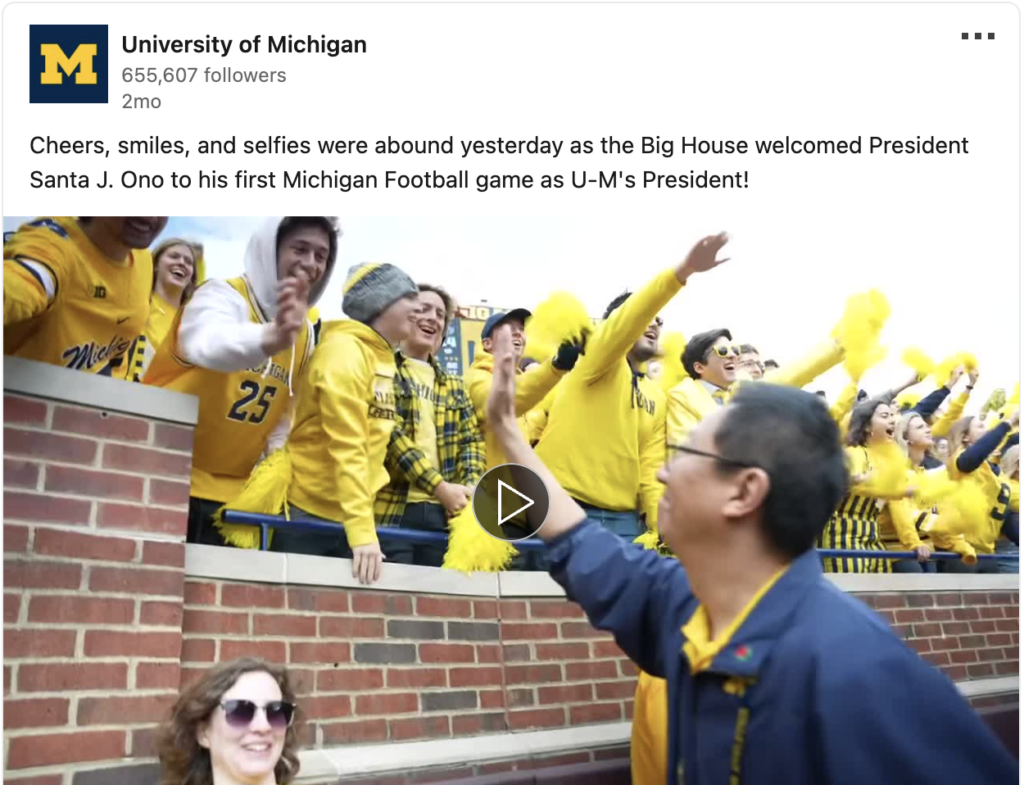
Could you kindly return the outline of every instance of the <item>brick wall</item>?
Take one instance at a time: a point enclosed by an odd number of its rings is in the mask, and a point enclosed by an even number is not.
[[[95,762],[152,755],[152,732],[179,688],[184,576],[184,547],[193,428],[32,397],[4,395],[4,780],[42,785],[69,783],[74,772]]]

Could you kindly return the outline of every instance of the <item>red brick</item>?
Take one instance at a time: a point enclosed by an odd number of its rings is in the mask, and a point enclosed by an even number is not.
[[[189,668],[182,668],[181,675],[181,691],[186,690],[197,682],[205,675],[209,672],[209,666]]]
[[[950,659],[951,663],[968,663],[978,661],[978,652],[974,650],[958,650],[950,652]]]
[[[242,657],[254,657],[261,658],[273,663],[282,664],[288,662],[286,658],[286,647],[283,641],[224,640],[223,640],[220,645],[220,661],[228,661]]]
[[[316,688],[318,692],[359,691],[384,688],[384,675],[382,669],[350,669],[336,670],[319,670],[316,675]]]
[[[1012,594],[1008,593],[988,593],[988,603],[994,605],[1007,605],[1012,604]]]
[[[189,609],[184,615],[182,631],[189,634],[202,633],[217,635],[235,634],[240,635],[247,635],[249,631],[248,616],[243,613],[231,613]]]
[[[979,613],[978,608],[974,607],[965,607],[952,609],[953,618],[958,621],[970,621],[978,619],[982,616]]]
[[[964,622],[949,622],[941,625],[941,635],[946,636],[957,636],[967,634],[971,631],[972,623]],[[915,625],[916,629],[922,625]],[[932,627],[937,625],[928,625]]]
[[[134,620],[134,601],[127,599],[99,598],[84,596],[34,596],[29,604],[28,622],[59,624],[90,624],[121,625],[132,624]]]
[[[995,622],[997,630],[1001,632],[1017,632],[1019,629],[1019,624],[1017,620],[1013,619],[997,619]]]
[[[1008,605],[1002,607],[1005,617],[1013,619],[1019,619],[1019,606],[1013,605]]]
[[[415,712],[419,709],[419,696],[415,693],[381,693],[376,695],[360,695],[356,697],[356,713],[360,715],[382,714],[387,715]]]
[[[100,503],[97,515],[97,523],[100,528],[110,528],[173,535],[185,537],[187,528],[187,510],[179,510],[168,508],[142,506],[112,503]]]
[[[498,619],[498,605],[496,601],[490,600],[473,601],[473,612],[474,618],[481,619]]]
[[[504,708],[505,704],[504,693],[500,690],[485,690],[479,692],[480,704],[481,709]]]
[[[157,756],[157,744],[158,732],[156,728],[146,728],[138,730],[131,731],[131,747],[130,756],[133,758],[151,758]]]
[[[598,700],[612,700],[633,698],[636,691],[636,685],[633,681],[600,683],[595,685]]]
[[[208,639],[184,639],[182,645],[182,649],[181,662],[213,662],[215,658],[216,641]]]
[[[905,624],[907,625],[893,625],[892,630],[896,635],[902,639],[906,639],[911,637],[914,629],[913,625]]]
[[[995,672],[993,664],[988,663],[980,663],[967,666],[968,676],[973,679],[978,678],[985,678],[994,676]]]
[[[924,615],[922,610],[897,610],[895,613],[895,621],[899,624],[922,622],[924,621]]]
[[[189,495],[190,487],[189,483],[150,478],[149,486],[148,503],[166,506],[187,506],[189,502]]]
[[[558,704],[584,702],[593,700],[593,686],[588,683],[584,683],[568,686],[542,687],[538,688],[538,703],[543,704]]]
[[[559,727],[565,725],[565,710],[561,708],[553,708],[549,709],[533,709],[521,711],[509,711],[508,716],[509,729],[516,730],[537,727]]]
[[[316,616],[294,616],[278,614],[254,614],[253,621],[253,634],[259,636],[282,637],[315,637],[317,633],[316,629],[317,621]]]
[[[144,543],[142,560],[144,564],[176,567],[184,570],[185,558],[185,547],[183,542],[157,542],[149,541]]]
[[[174,694],[157,696],[98,698],[81,698],[78,703],[77,724],[81,726],[96,725],[122,725],[160,722],[165,719],[171,706],[178,697]]]
[[[104,657],[127,656],[162,658],[176,658],[180,656],[182,639],[180,633],[170,633],[150,632],[138,633],[95,631],[86,631],[85,642],[85,655],[89,657]],[[231,656],[224,659],[233,659]]]
[[[563,622],[561,625],[561,638],[566,639],[591,638],[605,638],[610,637],[608,633],[600,631],[591,626],[588,622]]]
[[[351,647],[349,643],[334,642],[330,643],[309,643],[291,642],[290,647],[290,663],[338,663],[351,661]]]
[[[499,603],[499,618],[503,620],[523,620],[527,619],[527,607],[526,603],[521,601],[501,600]]]
[[[416,616],[435,616],[467,619],[472,617],[472,601],[462,599],[429,597],[417,597],[416,604]]]
[[[69,690],[111,690],[126,689],[128,666],[124,663],[78,663],[69,664],[25,664],[20,667],[18,677],[18,689],[22,692],[65,692]]]
[[[913,636],[918,638],[939,636],[943,634],[960,634],[947,629],[954,624],[963,624],[961,623],[955,623],[943,626],[937,623],[924,623],[913,625]],[[958,632],[966,632],[968,629],[965,629]],[[968,626],[964,624],[965,628]]]
[[[494,733],[505,732],[509,729],[504,714],[498,713],[453,716],[453,731],[456,736],[474,735],[480,733]]]
[[[960,647],[965,649],[981,647],[985,645],[985,637],[982,635],[969,635],[960,637]]]
[[[9,666],[3,666],[3,687],[5,696],[10,693],[12,682],[12,668]]]
[[[624,654],[614,641],[600,641],[592,643],[593,649],[593,656],[596,658],[622,658]]]
[[[16,487],[33,489],[37,487],[40,470],[40,465],[29,461],[10,459],[5,458],[3,464],[4,468],[3,481],[3,487]]]
[[[308,697],[302,701],[302,709],[307,718],[315,720],[348,717],[352,715],[352,706],[350,697],[346,695],[330,695],[326,696]]]
[[[1019,648],[1016,646],[1012,647],[1002,648],[1001,650],[1003,654],[1006,659],[1013,659],[1015,660],[1019,658]]]
[[[33,547],[36,554],[108,561],[128,562],[134,560],[136,548],[136,540],[107,536],[98,536],[70,531],[39,527],[36,532]]]
[[[615,663],[610,661],[600,661],[596,662],[567,663],[565,667],[567,681],[607,679],[617,678],[619,674]]]
[[[982,619],[999,619],[1005,617],[1004,607],[998,606],[983,606],[977,609],[976,609]]]
[[[876,609],[897,609],[906,607],[906,595],[898,594],[879,594],[877,595],[871,595],[867,601],[870,606]]]
[[[982,661],[993,661],[1006,659],[1004,653],[1004,649],[993,648],[991,649],[984,649],[977,653],[977,660]]]
[[[570,707],[570,724],[605,722],[622,719],[622,706],[617,703],[604,703]]]
[[[352,613],[361,614],[384,614],[390,616],[407,616],[412,615],[412,598],[404,595],[387,595],[374,592],[361,591],[351,594]]]
[[[959,606],[963,604],[963,597],[958,593],[940,593],[935,596],[935,606],[948,607]]]
[[[533,683],[550,683],[562,681],[561,666],[554,664],[541,665],[510,666],[506,668],[506,683],[510,685]]]
[[[389,688],[447,687],[447,678],[445,669],[424,668],[404,669],[388,668],[387,673],[387,684]]]
[[[319,621],[319,636],[324,637],[336,637],[350,639],[354,638],[367,639],[380,639],[384,637],[385,631],[385,623],[383,619],[374,619],[343,617],[321,617]],[[312,634],[316,634],[316,620],[313,616],[308,618],[314,623]]]
[[[1000,661],[994,663],[996,673],[999,675],[1004,675],[1017,674],[1019,671],[1019,662],[1015,660],[1013,661]]]
[[[17,594],[10,594],[4,593],[4,607],[3,616],[4,624],[13,624],[17,622],[20,613],[21,601],[21,595]]]
[[[558,628],[556,623],[504,623],[499,626],[502,641],[531,640],[550,640],[558,638]]]
[[[102,731],[88,732],[77,730],[71,733],[26,736],[11,739],[9,743],[8,768],[12,770],[34,767],[61,765],[71,763],[114,759],[124,757],[127,734],[123,731]]]
[[[589,762],[589,754],[585,752],[580,752],[576,753],[569,753],[542,757],[535,759],[537,768],[545,768],[572,765]]]
[[[500,686],[503,682],[502,676],[503,672],[500,667],[480,667],[476,668],[451,668],[450,675],[450,687],[485,686]]]
[[[420,661],[424,663],[470,663],[475,661],[475,654],[473,646],[458,644],[420,644],[419,649]]]
[[[915,592],[906,594],[907,606],[911,608],[920,608],[931,607],[937,604],[933,595],[926,593],[919,593]]]
[[[612,748],[596,750],[593,753],[595,761],[601,761],[608,760],[629,758],[629,747],[619,747],[617,748]]]
[[[477,652],[477,661],[482,664],[501,664],[504,660],[504,650],[501,645],[489,644],[481,644],[476,646]]]
[[[396,720],[389,723],[389,739],[393,741],[401,741],[420,738],[430,738],[447,737],[451,735],[451,730],[448,716],[432,716],[420,718]]]
[[[941,667],[949,664],[949,655],[947,651],[935,652],[934,651],[923,654],[922,657],[932,665],[936,667]]]
[[[51,428],[55,431],[91,436],[106,440],[145,442],[149,439],[149,421],[110,414],[104,411],[57,406],[54,411]]]
[[[189,580],[184,584],[184,601],[186,605],[217,605],[217,584],[211,583],[201,583]]]
[[[30,424],[45,425],[48,405],[43,401],[15,396],[5,395],[3,401],[3,409],[4,423],[19,424]]]
[[[479,771],[481,775],[509,772],[516,770],[516,763],[509,761],[505,761],[503,762],[485,764],[479,767]]]
[[[61,726],[66,725],[68,721],[68,712],[70,703],[69,699],[47,698],[46,699],[4,700],[4,730]]]
[[[928,622],[945,622],[953,619],[953,613],[952,609],[944,608],[942,609],[925,609],[925,617]]]
[[[188,478],[190,474],[191,455],[161,451],[147,448],[108,443],[104,447],[102,462],[103,468],[153,475],[164,478],[175,477]]]
[[[3,528],[3,545],[4,553],[23,553],[27,551],[29,530],[29,527],[5,524]]]
[[[908,645],[913,649],[920,654],[921,654],[931,651],[931,641],[927,639],[913,639],[908,641]]]
[[[5,589],[15,588],[32,589],[78,589],[81,583],[82,567],[77,564],[36,561],[28,562],[7,560],[4,562],[3,579]]]
[[[536,655],[538,660],[561,660],[574,659],[581,660],[588,659],[590,655],[589,647],[587,643],[575,643],[536,644]]]
[[[579,605],[563,600],[532,600],[530,604],[530,618],[559,619],[579,619],[585,615]]]
[[[294,610],[309,611],[321,613],[347,613],[349,609],[349,593],[342,591],[334,591],[327,589],[293,589],[289,588],[287,596],[287,608]]]
[[[963,681],[967,679],[968,675],[967,670],[967,666],[963,665],[956,665],[942,669],[944,674],[952,681]]]
[[[502,645],[502,651],[503,661],[508,663],[517,662],[527,662],[532,660],[532,653],[529,645],[525,644],[507,645]]]
[[[536,703],[535,689],[512,689],[508,691],[510,708],[520,708],[534,706]]]
[[[285,605],[285,591],[283,587],[241,584],[223,584],[221,596],[221,604],[226,607],[232,607],[253,608],[258,607],[283,609]]]
[[[74,653],[76,632],[72,630],[4,630],[3,637],[4,659],[26,658],[30,657],[36,659],[58,657],[72,657]]]
[[[141,689],[164,689],[178,691],[181,679],[181,669],[179,663],[171,664],[142,662],[137,665],[136,676],[136,688]]]
[[[44,486],[45,492],[68,493],[86,497],[143,502],[144,478],[105,471],[99,471],[63,466],[52,465],[47,467]]]
[[[155,425],[153,442],[156,447],[184,452],[192,454],[194,431],[193,427],[173,425],[159,423]]]
[[[165,595],[182,597],[184,589],[184,573],[180,571],[136,568],[120,568],[92,567],[89,588],[94,591],[148,595]]]
[[[960,642],[958,637],[944,637],[944,638],[931,639],[932,649],[936,651],[954,650],[960,648]]]
[[[84,465],[93,465],[98,449],[98,441],[67,436],[41,431],[33,431],[4,427],[4,456],[25,456],[37,460]]]
[[[968,624],[962,623],[969,627],[970,632],[977,634],[982,634],[994,632],[996,629],[996,620],[985,620],[983,621],[975,621]],[[967,632],[967,630],[963,630],[962,632]]]
[[[627,659],[623,659],[619,661],[620,673],[624,676],[635,677],[639,675],[639,670],[634,663]]]
[[[323,741],[325,745],[340,744],[352,744],[383,741],[387,739],[387,721],[383,719],[377,720],[361,720],[353,722],[333,723],[319,725],[323,732]]]
[[[1013,642],[1010,634],[1004,633],[995,633],[986,636],[986,641],[989,646],[1007,646]]]
[[[3,512],[5,520],[12,519],[49,523],[88,525],[91,519],[92,502],[87,500],[57,497],[3,490]]]

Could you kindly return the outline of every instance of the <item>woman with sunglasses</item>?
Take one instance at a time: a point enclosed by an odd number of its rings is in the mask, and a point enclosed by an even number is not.
[[[160,785],[284,785],[291,782],[299,771],[296,733],[293,723],[296,711],[295,696],[286,671],[257,659],[245,658],[214,667],[182,694],[172,710],[171,717],[162,730],[159,747],[162,776]]]

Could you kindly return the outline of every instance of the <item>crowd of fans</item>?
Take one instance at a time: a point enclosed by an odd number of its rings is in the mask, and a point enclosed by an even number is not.
[[[148,250],[166,224],[166,217],[39,218],[4,237],[4,353],[196,395],[200,401],[193,456],[188,541],[257,548],[258,529],[223,522],[220,511],[233,507],[339,523],[336,532],[281,526],[272,531],[271,550],[353,558],[354,574],[368,584],[380,577],[383,562],[442,566],[446,545],[377,537],[381,526],[444,533],[486,471],[507,462],[487,428],[486,406],[493,375],[493,331],[508,324],[519,369],[515,408],[523,433],[556,478],[594,519],[621,537],[656,547],[661,465],[686,448],[689,431],[745,383],[762,381],[802,388],[844,359],[844,341],[830,338],[782,368],[721,327],[691,336],[678,357],[667,356],[660,313],[692,276],[710,273],[726,237],[719,235],[637,291],[616,296],[593,331],[566,333],[548,356],[530,356],[526,342],[531,313],[523,307],[493,314],[482,328],[482,348],[463,380],[445,371],[436,358],[457,307],[443,286],[416,283],[393,264],[360,264],[349,269],[343,288],[345,320],[324,323],[311,318],[335,271],[340,232],[333,217],[269,218],[252,234],[238,278],[205,280],[203,250],[196,242],[173,237]],[[946,383],[911,406],[897,397],[921,379],[917,371],[904,386],[869,396],[854,380],[829,408],[845,434],[851,486],[819,539],[822,548],[915,552],[914,560],[841,556],[823,560],[827,572],[1016,571],[1016,561],[977,560],[977,554],[1016,553],[1019,494],[1018,412],[1013,403],[985,416],[962,417],[979,372],[965,363],[952,369]],[[522,553],[511,564],[512,569],[544,569],[543,552]],[[959,559],[932,559],[936,550],[955,553]],[[666,371],[672,361],[683,368],[677,379]]]

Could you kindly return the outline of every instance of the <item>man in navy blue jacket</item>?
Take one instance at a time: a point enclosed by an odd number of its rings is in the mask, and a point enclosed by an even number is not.
[[[612,632],[618,644],[644,671],[669,680],[669,783],[693,785],[946,785],[1017,783],[1019,766],[960,695],[952,683],[909,650],[874,612],[824,579],[813,543],[845,490],[846,476],[838,428],[815,395],[770,384],[749,385],[693,429],[687,445],[660,475],[667,488],[659,511],[660,530],[679,562],[626,544],[591,520],[559,486],[519,433],[514,412],[515,380],[510,336],[503,329],[498,335],[488,421],[510,460],[540,474],[549,489],[549,512],[538,534],[549,543],[550,573],[584,609],[594,627]]]

